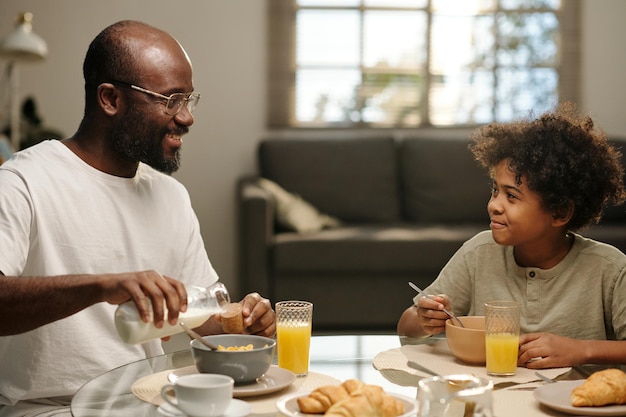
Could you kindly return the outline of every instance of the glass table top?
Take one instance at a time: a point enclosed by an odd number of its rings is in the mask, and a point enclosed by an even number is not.
[[[148,416],[162,416],[156,406],[138,399],[131,391],[131,385],[140,378],[163,371],[186,367],[193,365],[193,359],[189,350],[183,350],[128,364],[105,373],[86,383],[75,395],[71,407],[73,417]],[[313,336],[311,342],[310,371],[330,376],[341,381],[352,378],[358,379],[370,384],[380,385],[387,391],[415,398],[416,388],[396,385],[384,378],[372,365],[372,361],[378,353],[401,346],[401,339],[395,335],[353,335],[333,336]],[[277,411],[267,414],[251,414],[255,416],[278,416]]]

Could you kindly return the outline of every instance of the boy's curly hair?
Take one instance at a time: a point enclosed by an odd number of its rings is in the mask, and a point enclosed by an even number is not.
[[[529,188],[540,195],[545,209],[549,211],[559,211],[573,204],[574,212],[568,226],[569,230],[576,231],[599,221],[605,208],[610,204],[620,204],[626,197],[623,181],[624,170],[620,162],[621,152],[607,142],[606,134],[595,127],[590,117],[579,115],[571,103],[563,103],[552,112],[546,113],[535,119],[531,117],[511,123],[495,123],[475,130],[471,136],[470,149],[478,161],[492,173],[498,163],[505,159],[509,159],[509,167],[515,175],[519,185],[523,176]]]

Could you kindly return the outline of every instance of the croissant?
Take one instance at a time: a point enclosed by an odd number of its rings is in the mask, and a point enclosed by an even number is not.
[[[574,407],[592,406],[599,406],[615,404],[626,404],[626,373],[618,369],[608,369],[596,372],[589,376],[583,384],[575,388],[571,394],[571,402]]]
[[[381,411],[383,400],[381,394],[375,395],[367,395],[364,393],[355,395],[331,406],[325,414],[326,417],[376,417],[381,416],[380,409]]]
[[[347,390],[348,394],[352,395],[358,391],[366,386],[366,384],[359,380],[355,379],[349,379],[340,384]]]
[[[401,415],[405,413],[404,405],[401,401],[389,395],[385,394],[383,397],[382,412],[382,417],[396,417]]]
[[[395,417],[404,413],[404,404],[395,398],[386,394],[381,386],[369,385],[355,379],[348,379],[339,386],[329,385],[323,386],[313,390],[308,396],[296,398],[301,413],[314,414],[325,414],[325,416],[340,417]]]
[[[383,390],[378,387],[369,385],[363,388],[358,393],[347,398],[331,406],[325,414],[325,417],[396,417],[404,413],[404,405],[399,401],[393,397],[385,394]]]
[[[334,404],[344,399],[349,397],[348,391],[341,385],[338,386],[326,385],[313,390],[308,396],[296,398],[298,405],[301,412],[311,414],[320,414],[324,413]]]

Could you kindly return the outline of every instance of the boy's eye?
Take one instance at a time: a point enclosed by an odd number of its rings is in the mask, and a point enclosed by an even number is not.
[[[493,186],[491,189],[491,195],[492,197],[496,197],[499,193],[499,192],[496,186]],[[510,192],[506,192],[506,197],[511,200],[513,199],[517,199],[517,196],[514,194]]]

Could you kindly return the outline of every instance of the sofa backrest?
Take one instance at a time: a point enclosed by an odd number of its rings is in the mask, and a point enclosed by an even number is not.
[[[371,138],[303,139],[266,139],[260,143],[258,156],[260,175],[274,181],[290,192],[298,195],[323,212],[337,217],[344,222],[383,222],[405,220],[423,222],[452,222],[461,223],[484,222],[488,226],[487,204],[490,196],[491,180],[486,170],[475,161],[468,147],[470,140],[457,138],[408,138],[396,140],[390,137]],[[605,210],[602,223],[626,223],[626,204]],[[611,142],[622,151],[622,162],[626,167],[626,138],[612,138]]]
[[[609,206],[604,212],[600,223],[622,223],[622,224],[626,222],[626,203],[616,206]],[[617,149],[622,153],[621,158],[622,166],[626,169],[626,138],[612,137],[614,138],[609,138],[609,142]],[[626,174],[625,172],[624,181],[626,185]]]
[[[347,222],[353,221],[377,222],[396,221],[400,219],[400,206],[397,147],[393,138],[322,139],[267,139],[262,141],[258,150],[260,175],[277,183],[290,192],[298,195],[321,211]]]
[[[488,227],[487,203],[490,197],[491,181],[487,171],[477,163],[468,147],[469,139],[450,139],[406,138],[400,142],[400,153],[401,173],[405,215],[408,220],[424,222],[455,222],[459,223],[482,222]]]

